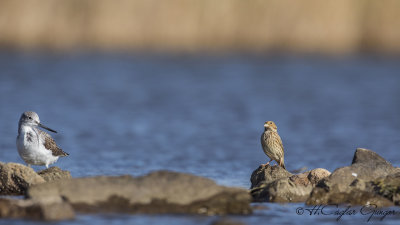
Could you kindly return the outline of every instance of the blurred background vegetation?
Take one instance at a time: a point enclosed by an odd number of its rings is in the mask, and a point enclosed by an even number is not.
[[[365,52],[390,53],[400,53],[400,0],[336,0],[332,1],[310,0],[165,0],[36,0],[0,0],[0,48],[29,50],[36,49],[67,50],[72,49],[131,50],[186,52],[218,52],[223,51],[276,52],[343,54]]]

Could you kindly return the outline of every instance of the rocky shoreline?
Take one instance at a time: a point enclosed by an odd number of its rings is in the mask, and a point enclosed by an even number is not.
[[[304,202],[309,205],[330,204],[371,205],[379,207],[387,207],[400,205],[400,168],[395,168],[387,161],[376,153],[368,149],[358,148],[355,152],[351,165],[339,168],[332,172],[320,168],[299,174],[294,175],[278,166],[272,166],[260,167],[254,171],[251,177],[251,194],[254,202]]]
[[[166,171],[156,171],[141,177],[123,176],[103,176],[80,178],[71,178],[69,172],[53,167],[36,173],[33,169],[17,163],[0,163],[0,179],[1,185],[0,194],[12,196],[23,195],[25,199],[7,198],[0,198],[0,218],[18,218],[42,220],[62,220],[75,218],[75,213],[101,213],[105,212],[122,213],[166,213],[212,215],[219,215],[234,214],[245,215],[253,212],[250,206],[251,198],[247,189],[221,186],[209,179],[189,174]]]
[[[379,207],[396,206],[400,204],[400,168],[396,168],[376,153],[370,150],[357,148],[351,165],[339,168],[331,173],[325,169],[319,168],[294,175],[278,166],[266,166],[257,168],[251,175],[251,191],[239,188],[221,186],[209,179],[189,174],[167,171],[156,171],[140,177],[124,176],[103,176],[80,178],[71,178],[70,172],[54,167],[36,173],[33,169],[17,163],[0,163],[0,192],[3,196],[0,200],[0,218],[19,218],[39,220],[58,220],[75,219],[75,213],[100,213],[104,212],[123,213],[161,213],[215,215],[225,215],[230,214],[243,215],[252,214],[251,202],[277,202],[281,203],[300,202],[311,205],[328,204],[341,204],[360,205],[373,204]],[[23,200],[11,196],[24,196]]]

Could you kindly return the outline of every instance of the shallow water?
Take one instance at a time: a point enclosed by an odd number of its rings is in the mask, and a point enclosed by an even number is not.
[[[397,166],[400,162],[400,157],[397,152],[400,141],[400,91],[399,60],[395,58],[380,58],[371,56],[338,58],[238,55],[209,56],[205,55],[154,55],[103,53],[74,53],[63,55],[44,53],[2,53],[0,55],[0,150],[0,161],[22,163],[15,146],[18,119],[23,111],[32,110],[38,113],[42,123],[60,132],[53,136],[57,142],[70,156],[60,159],[55,165],[70,171],[73,177],[130,174],[135,176],[162,169],[191,173],[211,178],[220,184],[248,188],[251,172],[269,159],[262,152],[260,141],[264,120],[275,120],[285,147],[285,165],[290,170],[322,167],[331,171],[338,167],[350,165],[356,147],[371,148]],[[213,217],[167,215],[156,217],[141,215],[82,215],[74,222],[66,221],[59,224],[127,224],[209,224]],[[253,216],[237,217],[250,224],[273,222],[281,222],[285,224],[300,224],[317,221],[324,224],[337,224],[335,218],[297,216],[295,209],[303,204],[265,204],[271,209],[258,211]],[[364,218],[348,217],[340,223],[362,222]],[[387,217],[379,224],[393,224],[397,217]],[[8,223],[22,223],[26,221],[14,221],[2,220]],[[37,171],[43,167],[34,167]]]

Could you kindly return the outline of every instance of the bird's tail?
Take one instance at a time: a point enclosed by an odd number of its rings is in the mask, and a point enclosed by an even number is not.
[[[61,157],[65,156],[69,156],[69,153],[68,153],[64,151],[60,148],[58,148],[57,156],[63,156]]]
[[[282,168],[286,170],[284,162],[284,160],[285,159],[281,158],[279,164]]]

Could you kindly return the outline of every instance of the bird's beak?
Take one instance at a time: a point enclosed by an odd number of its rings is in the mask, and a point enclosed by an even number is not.
[[[264,124],[264,127],[267,128],[270,126],[268,124]]]
[[[38,123],[38,126],[42,128],[52,132],[56,133],[58,132],[45,126],[40,123]]]

